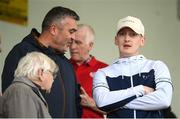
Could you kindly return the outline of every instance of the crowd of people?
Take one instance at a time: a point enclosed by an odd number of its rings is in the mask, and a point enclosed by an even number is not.
[[[138,18],[131,16],[124,17],[119,20],[117,26],[117,32],[115,35],[115,44],[118,48],[119,58],[110,65],[95,58],[90,52],[93,48],[95,37],[94,29],[90,25],[77,23],[80,19],[79,15],[74,10],[61,6],[57,6],[48,11],[42,22],[42,30],[40,34],[34,27],[31,31],[20,43],[16,44],[8,54],[5,60],[2,75],[2,94],[0,97],[0,117],[13,118],[107,118],[157,118],[170,117],[169,113],[173,114],[170,107],[173,93],[173,86],[169,70],[164,62],[147,59],[140,52],[140,48],[145,45],[145,29],[142,21]],[[70,60],[65,55],[65,53],[69,50],[70,54]],[[173,115],[173,119],[177,116]]]

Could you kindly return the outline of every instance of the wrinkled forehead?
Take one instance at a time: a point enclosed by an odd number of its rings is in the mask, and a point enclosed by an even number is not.
[[[75,34],[75,39],[80,40],[85,40],[86,34],[86,32],[82,29],[77,29],[76,33]]]

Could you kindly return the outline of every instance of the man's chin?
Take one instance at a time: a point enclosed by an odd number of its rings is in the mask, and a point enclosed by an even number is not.
[[[61,52],[65,53],[69,51],[69,47],[67,46],[63,48]]]
[[[71,59],[72,59],[77,62],[79,62],[81,60],[76,56],[71,55]]]
[[[69,46],[66,46],[63,50],[64,53],[69,51]]]
[[[61,54],[65,54],[67,51],[68,50],[60,49],[55,49],[56,52]]]
[[[63,54],[64,53],[68,52],[68,50],[63,50]]]

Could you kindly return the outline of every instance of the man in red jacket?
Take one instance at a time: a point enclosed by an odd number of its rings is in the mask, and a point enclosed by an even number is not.
[[[81,99],[81,104],[83,107],[83,113],[82,118],[103,118],[103,114],[105,114],[106,113],[102,111],[97,108],[95,103],[92,97],[92,86],[93,76],[96,71],[100,68],[106,67],[108,65],[98,60],[93,56],[89,54],[93,47],[95,34],[93,29],[88,25],[83,24],[79,24],[78,27],[77,31],[75,35],[75,38],[70,46],[70,52],[71,58],[70,60],[74,67],[74,69],[76,73],[77,79],[79,83],[81,86],[81,95],[82,101]]]

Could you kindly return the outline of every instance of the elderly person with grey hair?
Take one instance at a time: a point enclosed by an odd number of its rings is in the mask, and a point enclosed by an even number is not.
[[[45,100],[40,91],[40,90],[44,90],[49,92],[52,86],[55,76],[58,70],[58,68],[54,61],[52,60],[47,56],[39,52],[33,52],[29,53],[20,60],[16,69],[13,82],[3,94],[3,115],[4,117],[13,118],[49,118],[51,117],[48,111],[47,104]]]

